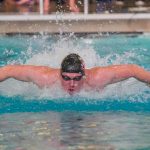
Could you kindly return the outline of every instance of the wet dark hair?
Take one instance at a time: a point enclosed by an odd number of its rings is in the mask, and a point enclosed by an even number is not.
[[[63,59],[63,60],[61,64],[61,74],[62,72],[75,73],[82,73],[80,74],[85,75],[84,68],[84,63],[82,59],[78,54],[72,53],[68,55]]]

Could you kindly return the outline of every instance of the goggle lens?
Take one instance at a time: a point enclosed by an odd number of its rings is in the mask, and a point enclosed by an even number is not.
[[[82,79],[82,74],[81,76],[77,76],[73,78],[71,78],[68,76],[62,75],[63,80],[68,81],[70,80],[79,81]]]

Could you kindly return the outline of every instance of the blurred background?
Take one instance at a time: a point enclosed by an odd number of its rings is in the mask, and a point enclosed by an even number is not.
[[[22,14],[33,14],[40,13],[40,7],[42,2],[43,13],[46,14],[52,14],[57,12],[70,13],[84,13],[85,5],[88,5],[88,12],[89,14],[100,13],[149,13],[150,11],[150,0],[41,0],[43,1],[37,0],[0,0],[0,13],[11,14],[19,13]]]

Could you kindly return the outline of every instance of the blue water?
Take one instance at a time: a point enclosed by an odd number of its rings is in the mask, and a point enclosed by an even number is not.
[[[144,84],[134,79],[131,79],[123,82],[108,86],[105,90],[100,92],[92,91],[90,93],[83,91],[72,97],[64,93],[57,88],[55,89],[47,89],[41,90],[31,83],[23,83],[10,78],[9,80],[0,83],[0,150],[30,150],[34,149],[39,150],[44,149],[48,150],[50,149],[54,150],[71,149],[75,150],[80,149],[124,149],[133,149],[146,150],[150,149],[150,92],[150,88]],[[25,35],[0,36],[0,65],[3,66],[7,64],[25,64],[44,65],[52,67],[59,67],[64,56],[71,52],[75,52],[82,56],[85,61],[86,67],[103,66],[114,64],[134,63],[139,65],[148,70],[150,70],[149,61],[150,63],[150,36],[142,34],[138,35],[87,35],[77,36],[70,34],[64,35],[35,35],[31,36]]]

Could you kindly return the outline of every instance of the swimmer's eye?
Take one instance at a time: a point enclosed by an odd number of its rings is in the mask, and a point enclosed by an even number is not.
[[[67,81],[70,80],[71,80],[71,78],[67,76],[62,75],[63,80]]]
[[[72,80],[76,81],[80,81],[82,77],[83,76],[76,76],[78,77],[74,77]]]
[[[67,77],[69,76],[62,75],[63,80],[68,81],[70,80],[79,81],[82,79],[82,75],[80,76],[78,76],[73,78]]]

